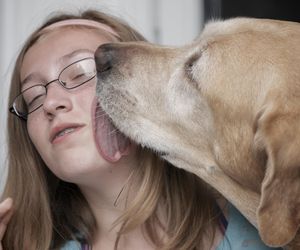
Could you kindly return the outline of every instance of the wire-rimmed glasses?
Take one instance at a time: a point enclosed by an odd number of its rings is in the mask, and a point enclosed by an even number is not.
[[[47,93],[47,88],[51,83],[58,82],[63,87],[68,90],[76,88],[80,86],[94,78],[97,74],[96,69],[95,62],[93,57],[88,57],[80,60],[76,61],[69,65],[63,68],[61,72],[59,73],[58,78],[51,81],[45,84],[36,84],[23,90],[14,100],[12,105],[9,109],[9,111],[24,120],[27,120],[27,116],[42,106],[46,97]]]

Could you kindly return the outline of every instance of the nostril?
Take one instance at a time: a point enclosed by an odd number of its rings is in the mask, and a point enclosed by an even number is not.
[[[96,65],[97,72],[100,73],[107,71],[109,71],[112,67],[112,55],[111,57],[110,53],[103,53],[100,55],[95,57]]]
[[[111,45],[109,44],[105,44],[98,47],[98,48],[95,53],[95,56],[96,68],[98,72],[99,73],[111,70],[113,66],[113,65],[116,61],[116,55],[115,51]]]

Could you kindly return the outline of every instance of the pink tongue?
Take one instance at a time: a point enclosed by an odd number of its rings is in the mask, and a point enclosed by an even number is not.
[[[122,134],[112,123],[110,119],[106,113],[102,109],[95,99],[93,107],[93,116],[94,136],[98,151],[102,157],[106,160],[110,162],[115,162],[119,160],[123,155],[129,155],[129,149],[131,144],[129,139]]]

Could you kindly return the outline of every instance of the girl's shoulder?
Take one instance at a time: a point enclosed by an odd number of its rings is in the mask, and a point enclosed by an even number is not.
[[[65,243],[65,245],[59,250],[84,250],[84,249],[81,244],[77,241],[75,241],[71,240],[73,241],[69,241]]]

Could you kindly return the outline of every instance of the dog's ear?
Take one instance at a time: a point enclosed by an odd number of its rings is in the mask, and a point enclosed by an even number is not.
[[[294,110],[298,105],[287,104],[276,100],[272,105],[268,104],[257,116],[255,128],[255,144],[257,149],[266,153],[267,161],[264,178],[262,183],[261,192],[261,198],[257,213],[258,223],[258,230],[263,241],[270,246],[283,246],[290,242],[294,237],[300,225],[300,110]]]

